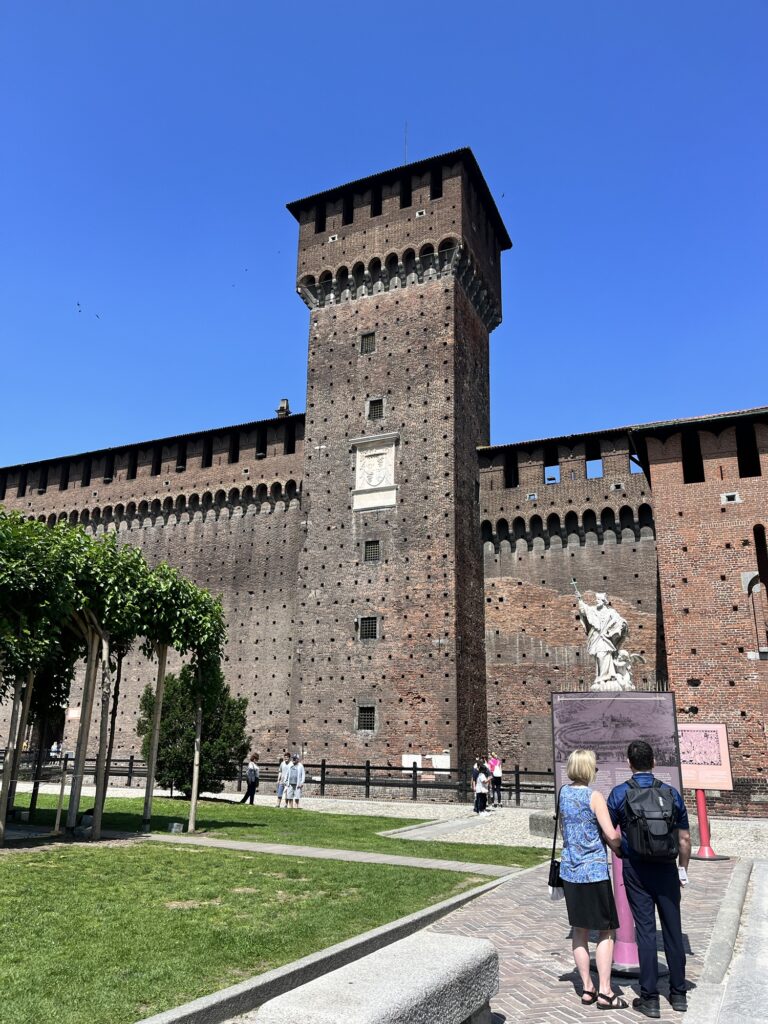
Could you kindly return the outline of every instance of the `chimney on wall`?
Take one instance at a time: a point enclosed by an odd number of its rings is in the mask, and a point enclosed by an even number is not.
[[[276,412],[278,417],[283,418],[289,416],[290,414],[289,400],[286,398],[281,398]]]

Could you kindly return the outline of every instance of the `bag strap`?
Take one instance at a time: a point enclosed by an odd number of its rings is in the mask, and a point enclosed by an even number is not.
[[[557,794],[555,823],[554,830],[552,848],[551,859],[554,860],[558,830],[559,815],[560,809],[560,798],[562,790],[562,786]]]

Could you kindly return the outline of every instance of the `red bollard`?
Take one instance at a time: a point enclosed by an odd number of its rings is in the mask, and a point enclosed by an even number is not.
[[[700,836],[700,846],[696,853],[692,855],[694,859],[709,860],[726,860],[730,858],[717,855],[711,847],[711,838],[708,817],[707,813],[705,791],[702,789],[696,789],[696,799],[697,813]]]

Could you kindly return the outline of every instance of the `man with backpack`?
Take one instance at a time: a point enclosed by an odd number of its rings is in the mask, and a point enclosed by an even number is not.
[[[246,778],[247,788],[245,794],[240,802],[243,803],[249,802],[253,805],[255,795],[259,785],[259,758],[258,754],[253,754],[248,763],[246,771]]]
[[[658,910],[670,981],[670,1003],[674,1011],[687,1011],[685,957],[680,914],[681,890],[687,883],[687,871],[691,850],[688,814],[681,793],[653,777],[654,752],[648,742],[637,740],[629,744],[627,758],[633,774],[631,779],[613,788],[607,802],[612,823],[621,829],[624,886],[635,924],[640,966],[640,997],[633,1000],[633,1007],[649,1018],[660,1018],[655,911]]]

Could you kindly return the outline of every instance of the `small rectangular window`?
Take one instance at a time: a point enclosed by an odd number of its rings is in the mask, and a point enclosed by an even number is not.
[[[240,436],[238,431],[232,431],[230,434],[229,440],[228,463],[233,464],[239,462],[240,448]]]
[[[138,449],[134,449],[128,452],[128,458],[126,478],[129,480],[135,479],[137,475],[138,461]]]
[[[515,488],[519,486],[518,452],[514,451],[509,451],[504,453],[504,488]]]
[[[286,422],[284,428],[284,455],[295,454],[296,434],[296,426],[295,421],[291,420]]]
[[[555,484],[560,483],[560,468],[558,464],[544,466],[544,480],[546,484]]]
[[[67,460],[61,464],[59,486],[59,491],[64,491],[68,489],[69,482],[70,466],[69,462]]]
[[[374,185],[372,188],[370,213],[371,217],[376,217],[381,215],[382,211],[382,189],[381,185]]]
[[[152,458],[151,475],[156,476],[160,475],[162,468],[162,445],[155,445],[153,449]]]
[[[3,472],[0,476],[0,501],[5,500],[7,487],[7,473]]]
[[[704,482],[705,478],[703,459],[699,432],[694,429],[683,430],[681,441],[683,474],[684,484]]]
[[[107,454],[105,457],[103,480],[104,483],[109,483],[114,479],[115,463],[115,456],[113,452]]]
[[[47,465],[40,468],[38,480],[38,493],[43,494],[47,491],[48,481],[48,475],[49,471]]]
[[[359,619],[359,636],[361,640],[365,640],[378,639],[378,625],[379,621],[376,616],[367,616]]]
[[[595,479],[602,478],[604,474],[603,467],[603,462],[602,458],[586,459],[586,479]]]
[[[21,498],[26,495],[27,485],[27,469],[25,468],[19,471],[17,489],[17,497]]]
[[[371,399],[369,403],[368,420],[379,420],[384,418],[384,400],[380,398],[381,399]]]
[[[365,562],[378,562],[380,559],[380,540],[370,540],[365,542],[364,553],[364,558]]]
[[[323,233],[326,229],[326,206],[325,202],[318,202],[315,212],[315,233]]]
[[[373,731],[375,728],[375,706],[358,706],[357,726],[358,730]]]
[[[740,478],[761,477],[761,464],[754,426],[751,422],[741,420],[736,427],[736,436],[738,469]]]
[[[369,332],[361,334],[360,349],[361,354],[370,354],[375,352],[375,332]]]
[[[434,200],[442,197],[443,193],[443,184],[442,167],[438,166],[432,168],[430,175],[430,199]]]
[[[208,468],[212,466],[213,446],[213,439],[210,435],[203,439],[203,442],[201,464],[201,468]]]
[[[354,215],[354,210],[353,195],[349,193],[343,196],[342,205],[342,225],[348,225],[353,223]]]
[[[176,468],[176,472],[182,472],[186,470],[187,460],[187,441],[179,441],[177,447]]]
[[[81,480],[81,486],[84,487],[90,486],[91,481],[92,463],[90,457],[86,457],[83,461]]]
[[[258,426],[256,433],[256,443],[255,452],[256,458],[262,458],[266,456],[267,452],[267,428],[264,426]]]
[[[400,187],[400,208],[409,208],[412,204],[412,183],[410,175],[407,175],[401,178]]]

